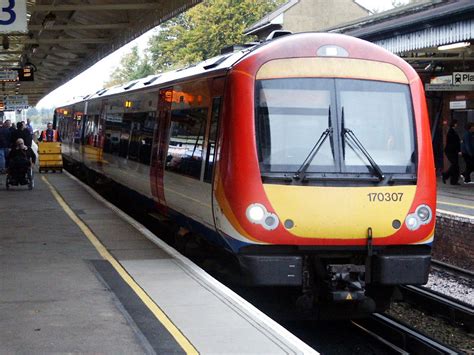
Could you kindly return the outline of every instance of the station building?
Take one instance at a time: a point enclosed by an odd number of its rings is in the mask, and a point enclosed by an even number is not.
[[[351,1],[344,5],[346,11],[335,16],[322,4],[313,1],[313,11],[305,11],[305,1],[288,1],[287,3],[247,29],[245,33],[257,35],[261,38],[270,30],[290,30],[299,32],[319,30],[329,32],[340,33],[360,38],[374,43],[398,55],[411,64],[420,76],[424,84],[432,130],[432,137],[437,171],[441,173],[447,162],[443,152],[447,130],[452,119],[458,120],[458,133],[462,137],[467,123],[474,123],[474,45],[474,2],[470,0],[444,1],[437,0],[419,1],[378,14],[356,18],[358,14],[363,12],[362,8],[356,9],[357,4]],[[336,18],[339,24],[324,26],[328,17]],[[301,17],[292,16],[291,11],[296,12],[299,6],[300,15],[306,14],[306,21]],[[292,19],[298,19],[299,26],[290,25]],[[350,22],[344,22],[347,16],[354,16]]]

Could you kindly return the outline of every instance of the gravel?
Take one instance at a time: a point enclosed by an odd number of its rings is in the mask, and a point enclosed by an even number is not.
[[[386,313],[404,322],[410,326],[445,344],[457,349],[463,353],[470,354],[474,354],[474,335],[467,332],[436,317],[416,309],[409,305],[404,303],[393,303],[390,308]]]
[[[441,271],[431,271],[428,282],[424,287],[431,289],[434,291],[447,295],[451,297],[459,300],[467,304],[474,306],[474,281],[470,280],[460,277],[456,277],[448,273]]]

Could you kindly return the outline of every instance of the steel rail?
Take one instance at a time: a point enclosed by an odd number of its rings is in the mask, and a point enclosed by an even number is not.
[[[399,288],[405,302],[409,303],[428,311],[436,314],[455,323],[462,325],[470,332],[474,329],[474,308],[470,305],[455,299],[454,298],[426,288],[414,286],[400,286]]]
[[[380,341],[385,345],[390,347],[392,351],[402,354],[457,354],[460,352],[412,328],[405,324],[398,321],[391,317],[377,313],[375,313],[368,318],[355,320],[351,320],[352,324],[370,336],[375,338]]]
[[[474,272],[469,270],[452,265],[438,260],[432,259],[431,262],[432,264],[434,269],[448,272],[457,276],[461,276],[468,279],[474,280]]]

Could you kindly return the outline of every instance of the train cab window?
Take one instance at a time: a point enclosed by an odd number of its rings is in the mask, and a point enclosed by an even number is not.
[[[332,79],[291,78],[289,79],[281,79],[261,80],[257,82],[257,112],[256,119],[257,143],[260,166],[262,172],[293,172],[297,171],[325,130],[334,125],[334,118],[330,113],[330,107],[335,108],[334,93],[332,89],[334,85]],[[325,140],[320,149],[308,168],[307,172],[332,172],[337,168],[332,137]]]
[[[170,137],[168,150],[166,160],[166,170],[189,176],[200,179],[201,170],[203,159],[203,149],[204,137],[206,126],[208,108],[199,108],[198,109],[176,110],[171,111]]]
[[[220,115],[221,105],[221,97],[213,98],[212,105],[211,119],[209,137],[207,148],[206,159],[206,163],[204,175],[204,181],[210,183],[212,180],[212,175],[214,164],[217,135],[218,120]]]
[[[407,85],[363,80],[337,79],[336,86],[340,114],[344,113],[344,127],[351,130],[373,159],[380,167],[384,173],[415,173],[414,157],[415,145],[410,93]],[[342,142],[345,146],[342,168],[344,172],[366,172],[368,163],[366,157],[354,146],[350,137],[345,137],[346,139]]]

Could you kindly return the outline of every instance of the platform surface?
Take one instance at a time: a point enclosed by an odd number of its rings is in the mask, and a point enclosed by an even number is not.
[[[437,210],[444,213],[451,213],[456,215],[460,215],[467,218],[474,219],[474,183],[455,185],[450,185],[448,180],[444,185],[440,177],[437,182]]]
[[[4,175],[0,177],[0,266],[2,270],[0,284],[0,353],[91,353],[124,354],[158,353],[247,354],[292,354],[316,352],[196,266],[135,222],[128,219],[113,207],[90,194],[87,188],[65,174],[36,174],[34,191],[19,187],[4,191]]]

